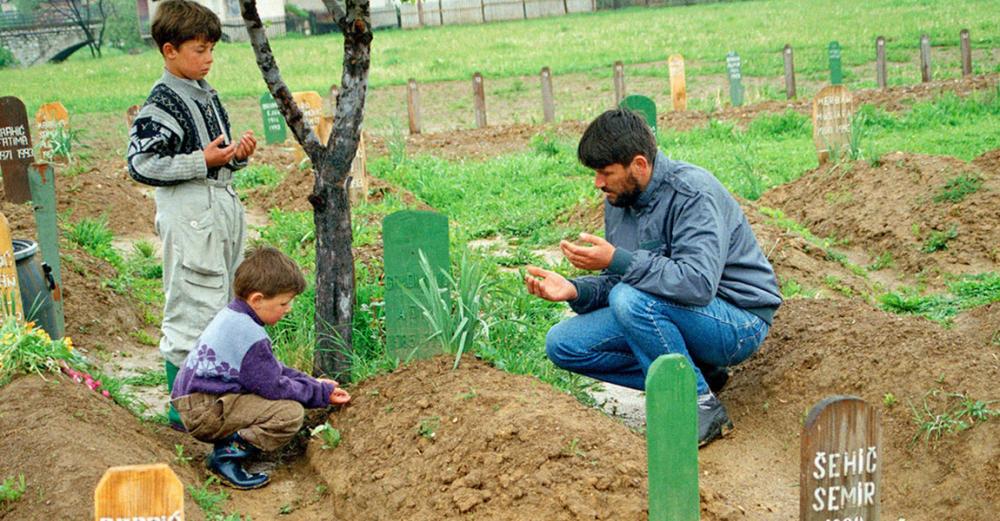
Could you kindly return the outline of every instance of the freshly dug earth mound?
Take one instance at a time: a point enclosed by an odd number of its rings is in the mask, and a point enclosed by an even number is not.
[[[995,151],[970,164],[955,158],[902,153],[897,152],[884,156],[876,167],[863,162],[824,165],[795,181],[766,192],[761,204],[780,208],[790,217],[810,228],[816,234],[848,241],[848,247],[862,248],[872,260],[885,252],[890,253],[897,270],[909,275],[923,274],[932,280],[944,274],[968,274],[995,270],[1000,260],[1000,171]],[[963,180],[978,185],[974,192],[953,200],[944,198]],[[943,242],[936,251],[930,251],[936,238]]]

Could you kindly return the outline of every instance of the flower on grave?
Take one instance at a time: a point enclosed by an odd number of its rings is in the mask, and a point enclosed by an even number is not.
[[[66,347],[68,351],[72,351],[74,348],[73,342],[72,342],[71,338],[67,336],[68,337],[64,337],[64,344]]]

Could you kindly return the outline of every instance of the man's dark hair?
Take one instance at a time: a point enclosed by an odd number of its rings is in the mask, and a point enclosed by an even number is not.
[[[627,167],[637,155],[643,155],[652,165],[657,154],[657,145],[652,132],[642,116],[630,110],[624,109],[612,109],[603,113],[588,126],[580,140],[577,153],[579,161],[589,168],[596,170],[614,164],[618,164]]]
[[[234,295],[246,301],[253,292],[261,292],[265,298],[271,298],[285,293],[300,294],[305,290],[306,283],[301,271],[295,262],[289,257],[274,247],[266,246],[261,246],[248,253],[245,259],[236,270],[233,283]]]
[[[212,43],[219,41],[222,34],[220,21],[217,15],[205,6],[189,0],[166,0],[159,3],[151,28],[151,34],[161,53],[165,44],[170,43],[177,49],[186,41],[200,38]]]

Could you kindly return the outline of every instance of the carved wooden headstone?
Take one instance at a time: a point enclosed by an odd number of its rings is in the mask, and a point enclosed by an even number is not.
[[[361,131],[355,156],[352,162],[350,171],[351,181],[349,188],[349,194],[350,202],[352,207],[363,202],[367,201],[369,186],[369,177],[367,171],[367,158],[364,132]]]
[[[267,92],[260,97],[259,101],[263,122],[263,126],[265,138],[267,144],[279,144],[284,142],[287,138],[287,126],[284,118],[275,100],[271,94]]]
[[[472,82],[474,103],[474,107],[476,123],[477,128],[485,128],[487,124],[484,83],[482,75],[478,72],[473,74]]]
[[[970,76],[972,73],[971,46],[970,41],[970,35],[969,30],[963,29],[960,33],[960,45],[961,51],[962,73],[963,76]]]
[[[135,119],[138,115],[141,109],[141,105],[132,105],[127,109],[126,114],[126,124],[128,129],[132,129],[131,128]]]
[[[930,82],[932,78],[931,63],[931,48],[929,36],[925,34],[922,34],[920,39],[921,77],[923,83]]]
[[[626,90],[625,86],[624,69],[622,61],[616,61],[613,66],[614,102],[616,106],[620,106],[621,101],[624,99]]]
[[[384,251],[386,343],[389,354],[405,361],[412,357],[426,357],[439,352],[436,341],[427,342],[432,332],[419,307],[415,304],[407,293],[420,294],[419,282],[424,276],[419,261],[419,251],[423,251],[440,284],[445,287],[445,280],[440,270],[450,270],[449,257],[448,220],[446,216],[429,211],[400,211],[387,216],[383,222],[383,237]]]
[[[543,107],[543,119],[545,123],[550,123],[554,122],[555,115],[554,100],[551,73],[549,67],[543,67],[540,72],[540,77]]]
[[[40,146],[40,156],[44,158],[49,157],[54,139],[61,133],[67,132],[69,128],[69,114],[65,107],[60,102],[56,101],[41,105],[35,115],[36,126],[38,130],[37,141]]]
[[[670,56],[668,60],[672,105],[674,111],[685,111],[687,108],[686,83],[684,59],[682,55],[676,54]]]
[[[730,86],[730,94],[732,106],[737,107],[743,105],[744,90],[742,83],[741,60],[739,55],[734,51],[727,54],[726,59],[727,74]]]
[[[325,128],[322,114],[323,104],[322,97],[314,91],[293,92],[293,101],[297,104],[303,115],[303,119],[307,121],[321,143],[326,143],[326,138],[329,134],[329,130]],[[296,162],[301,162],[305,157],[305,153],[300,146],[296,146],[295,157]]]
[[[621,108],[627,109],[640,113],[655,134],[657,131],[657,116],[655,103],[651,98],[641,95],[629,95],[624,98],[620,104]]]
[[[649,512],[649,521],[695,521],[699,519],[700,505],[698,479],[697,395],[694,371],[686,358],[678,354],[671,354],[658,357],[650,367],[645,384],[646,400]]]
[[[409,129],[410,134],[420,134],[421,130],[420,103],[419,93],[417,83],[415,79],[412,78],[408,80],[407,89],[407,102]]]
[[[793,48],[787,43],[783,50],[786,97],[788,99],[792,99],[796,97],[796,88],[794,68]]]
[[[325,133],[325,137],[321,137],[321,141],[324,145],[328,143],[330,134],[332,134],[336,112],[337,98],[339,92],[336,83],[329,88],[328,95],[323,98],[323,111],[321,127]]]
[[[94,493],[95,521],[112,521],[141,519],[163,521],[184,521],[184,500],[182,483],[167,464],[155,464],[113,467],[107,470],[100,480]]]
[[[61,263],[59,253],[59,234],[57,222],[57,206],[55,184],[55,173],[53,167],[46,163],[35,163],[29,167],[29,182],[31,191],[37,230],[38,241],[44,263],[49,266],[54,283],[51,294],[54,317],[53,331],[47,331],[54,338],[62,338],[65,332],[64,306],[62,294]]]
[[[879,35],[876,39],[876,63],[877,83],[880,89],[885,89],[887,86],[887,70],[885,48],[885,38]]]
[[[824,163],[832,156],[842,156],[849,146],[851,133],[851,120],[854,110],[852,95],[844,85],[832,85],[822,89],[813,99],[813,136],[820,164]]]
[[[828,56],[831,80],[830,81],[831,85],[841,85],[843,81],[841,50],[839,42],[835,41],[830,41],[828,48]]]
[[[0,170],[3,178],[4,194],[7,201],[17,203],[22,203],[30,200],[30,188],[28,183],[27,174],[28,165],[33,162],[34,155],[25,107],[23,103],[19,98],[12,96],[0,97]]]
[[[4,214],[0,211],[0,316],[13,316],[19,321],[23,321],[24,315],[19,287],[11,234],[8,220]]]
[[[882,432],[878,410],[858,398],[838,396],[824,399],[812,409],[806,419],[801,438],[800,495],[800,521],[854,520],[878,521],[880,512],[882,453]]]

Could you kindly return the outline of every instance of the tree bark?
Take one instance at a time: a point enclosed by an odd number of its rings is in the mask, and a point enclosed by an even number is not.
[[[350,205],[348,194],[350,166],[357,150],[366,94],[372,35],[368,0],[346,0],[346,8],[342,10],[334,0],[324,0],[324,4],[337,21],[344,36],[344,56],[342,80],[338,95],[333,131],[326,146],[320,143],[314,131],[303,118],[280,74],[256,7],[256,0],[240,0],[241,10],[262,76],[290,128],[312,162],[315,174],[314,190],[308,199],[313,206],[316,231],[316,341],[313,373],[329,375],[341,381],[349,380],[352,345],[352,324],[355,295]]]

